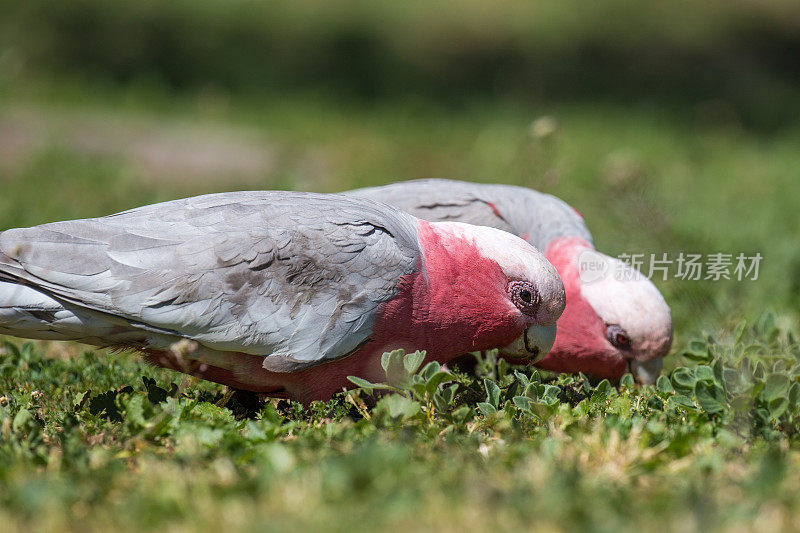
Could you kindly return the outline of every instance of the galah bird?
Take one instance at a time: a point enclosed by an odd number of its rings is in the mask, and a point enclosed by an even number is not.
[[[536,366],[558,372],[580,372],[600,378],[618,379],[629,370],[640,383],[653,384],[661,371],[662,359],[669,351],[672,340],[672,326],[669,308],[656,286],[637,270],[616,259],[596,251],[582,215],[558,198],[526,188],[506,185],[482,184],[439,179],[402,182],[380,187],[360,189],[345,193],[352,196],[386,202],[425,220],[434,221],[459,221],[501,229],[521,237],[542,251],[557,269],[564,283],[567,296],[566,310],[560,320],[553,350]]]
[[[102,218],[60,222],[0,232],[0,334],[37,339],[73,340],[94,345],[141,350],[153,363],[241,389],[307,402],[327,398],[347,385],[349,375],[382,381],[381,354],[393,349],[426,350],[429,359],[443,363],[466,352],[498,347],[508,355],[536,360],[546,354],[555,339],[555,323],[565,307],[564,287],[554,267],[532,245],[503,231],[461,223],[429,223],[381,203],[346,196],[273,191],[214,194],[146,206]]]

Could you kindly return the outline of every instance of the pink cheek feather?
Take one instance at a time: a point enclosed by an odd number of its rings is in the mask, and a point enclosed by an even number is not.
[[[424,275],[421,269],[404,279],[399,292],[395,298],[383,305],[374,329],[374,341],[369,344],[391,346],[400,343],[407,349],[423,349],[428,351],[429,358],[442,362],[470,351],[489,349],[509,344],[521,334],[526,325],[524,317],[511,303],[506,291],[508,280],[495,262],[482,256],[474,245],[462,239],[447,243],[443,240],[449,236],[441,236],[428,222],[419,221],[419,239],[424,251]]]
[[[551,371],[575,373],[580,372],[600,378],[619,379],[625,371],[626,363],[624,357],[604,339],[606,326],[594,310],[581,295],[579,275],[576,263],[576,256],[581,250],[593,247],[580,238],[555,239],[548,247],[545,255],[556,268],[562,278],[565,288],[567,305],[564,312],[557,323],[557,336],[552,350],[537,366]]]

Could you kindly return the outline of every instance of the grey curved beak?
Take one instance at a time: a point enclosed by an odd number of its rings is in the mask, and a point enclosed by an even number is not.
[[[506,347],[500,348],[499,353],[504,356],[514,359],[525,359],[530,363],[536,363],[546,356],[552,348],[556,337],[557,328],[555,323],[548,326],[534,325],[528,327],[520,337]]]
[[[655,384],[661,372],[663,364],[663,357],[656,357],[658,358],[643,362],[635,360],[629,360],[628,364],[630,372],[631,372],[636,382],[645,385],[651,385]]]

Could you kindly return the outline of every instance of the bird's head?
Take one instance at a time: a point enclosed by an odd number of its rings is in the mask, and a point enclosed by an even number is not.
[[[631,372],[638,383],[653,384],[660,373],[664,356],[669,352],[672,341],[672,325],[669,307],[655,285],[637,270],[618,260],[598,252],[590,245],[578,237],[553,240],[545,253],[558,270],[564,282],[568,304],[559,322],[560,326],[552,352],[538,365],[543,368],[563,372],[580,372],[600,378],[618,379],[626,372]]]
[[[564,287],[556,270],[539,251],[523,240],[501,230],[454,222],[433,223],[420,220],[418,233],[422,252],[420,269],[412,283],[399,293],[393,304],[400,306],[405,298],[410,305],[415,329],[428,337],[419,340],[419,346],[425,346],[429,352],[453,357],[472,351],[500,348],[503,354],[532,361],[538,360],[549,351],[555,338],[556,322],[566,306]]]

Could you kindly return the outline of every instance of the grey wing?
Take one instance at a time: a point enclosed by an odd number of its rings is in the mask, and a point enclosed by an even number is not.
[[[516,229],[504,217],[491,201],[476,193],[478,184],[439,179],[427,179],[401,182],[383,186],[359,189],[346,192],[345,194],[361,198],[367,198],[387,203],[425,220],[434,221],[454,221],[492,227],[516,234]]]
[[[496,184],[485,184],[443,179],[426,179],[395,183],[384,186],[353,190],[345,194],[386,202],[424,220],[436,221],[451,220],[493,227],[521,236],[541,250],[545,250],[552,240],[561,237],[579,237],[592,244],[592,237],[580,214],[559,198],[524,187]]]
[[[282,371],[293,370],[346,356],[368,340],[378,307],[395,294],[398,280],[416,267],[419,249],[414,218],[386,206],[340,196],[303,193],[253,192],[210,195],[149,206],[103,218],[63,222],[0,233],[0,278],[30,285],[68,303],[124,319],[131,327],[193,339],[212,349],[266,355],[265,368]]]

